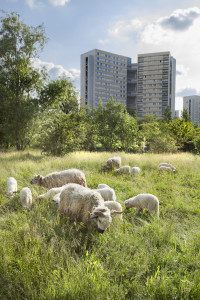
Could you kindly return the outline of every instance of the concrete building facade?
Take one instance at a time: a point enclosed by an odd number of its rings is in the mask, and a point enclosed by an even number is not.
[[[99,103],[99,99],[101,99],[104,105],[109,101],[111,97],[118,102],[122,103],[126,105],[127,99],[127,68],[128,58],[124,56],[119,55],[96,49],[95,49],[81,55],[81,89],[80,96],[82,101],[84,105],[88,105],[92,108],[97,108]]]
[[[98,107],[100,97],[104,105],[109,101],[111,97],[118,102],[125,104],[128,109],[136,109],[138,117],[143,118],[145,114],[155,114],[158,118],[162,118],[165,109],[167,105],[170,106],[173,118],[175,114],[175,88],[176,66],[176,60],[167,52],[143,54],[138,55],[138,63],[131,63],[131,58],[96,49],[95,49],[81,55],[81,89],[80,93],[81,99],[84,105],[88,105],[93,108]]]
[[[196,95],[192,95],[194,96],[187,96],[183,97],[183,109],[187,109],[188,113],[190,116],[193,123],[198,123],[198,126],[200,126],[200,96]]]
[[[138,54],[138,62],[137,85],[137,117],[143,118],[145,114],[155,114],[158,118],[162,118],[164,112],[167,106],[171,107],[172,117],[174,117],[175,113],[175,88],[176,66],[176,61],[170,54],[170,52],[162,52],[158,53]]]

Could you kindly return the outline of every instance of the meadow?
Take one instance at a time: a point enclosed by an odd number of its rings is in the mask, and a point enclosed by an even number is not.
[[[113,299],[200,299],[200,156],[185,153],[160,155],[152,154],[100,153],[78,152],[72,153],[60,158],[41,155],[40,151],[32,151],[0,153],[0,300],[13,299],[17,300],[34,299],[94,299],[98,300]],[[31,180],[35,174],[45,175],[51,172],[75,167],[83,170],[86,176],[88,187],[95,189],[99,183],[105,183],[115,189],[117,199],[122,205],[124,211],[122,224],[115,219],[108,231],[101,235],[95,230],[88,231],[83,224],[74,225],[67,219],[61,221],[58,214],[56,205],[48,200],[38,200],[37,195],[45,193],[46,189],[37,185],[30,185]],[[147,211],[143,214],[136,214],[135,209],[125,210],[124,201],[129,198],[140,193],[151,193],[157,196],[160,202],[160,219],[154,218]],[[101,172],[101,167],[107,159],[116,154],[121,155],[123,165],[137,166],[141,167],[141,173],[137,176],[115,174],[114,171],[105,173]],[[23,209],[20,204],[19,191],[26,186],[30,187],[33,195],[33,205],[30,211]],[[7,179],[12,176],[16,178],[19,192],[11,199],[6,196],[6,185]],[[177,169],[177,173],[159,173],[157,165],[161,162],[171,162]]]

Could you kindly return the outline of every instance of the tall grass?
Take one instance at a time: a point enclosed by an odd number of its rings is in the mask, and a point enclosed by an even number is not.
[[[0,299],[38,299],[171,299],[200,299],[200,161],[200,157],[189,154],[160,155],[116,153],[121,155],[123,164],[141,167],[141,173],[135,177],[111,173],[102,173],[101,167],[109,156],[116,154],[79,152],[60,158],[41,156],[39,151],[0,153]],[[53,171],[67,169],[72,167],[79,168],[85,172],[88,186],[95,189],[99,183],[106,183],[115,189],[118,200],[124,209],[124,201],[129,198],[139,193],[154,193],[160,201],[160,219],[158,220],[150,216],[148,212],[137,215],[134,209],[124,210],[123,223],[119,223],[115,220],[108,231],[101,235],[94,230],[88,231],[83,224],[72,225],[68,220],[61,222],[58,215],[56,205],[47,200],[38,200],[37,195],[46,192],[45,188],[34,185],[30,187],[30,181],[35,174],[45,175]],[[17,178],[19,191],[27,185],[31,188],[34,202],[31,211],[26,211],[20,206],[19,192],[12,200],[6,197],[6,183],[9,176]],[[169,162],[177,167],[177,173],[165,173],[159,174],[157,166],[161,162]]]

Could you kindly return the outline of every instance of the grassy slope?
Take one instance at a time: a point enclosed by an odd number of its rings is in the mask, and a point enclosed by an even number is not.
[[[31,151],[22,153],[0,153],[0,299],[130,299],[200,299],[200,175],[200,157],[189,154],[159,155],[137,155],[120,153],[124,165],[139,166],[142,171],[136,178],[126,175],[117,175],[113,173],[101,173],[101,166],[111,155],[107,153],[74,153],[62,158],[44,157],[38,152]],[[64,224],[60,222],[55,205],[48,200],[38,201],[36,196],[47,190],[36,185],[31,186],[34,202],[32,210],[26,211],[20,206],[19,192],[12,200],[6,197],[6,186],[7,178],[11,176],[17,178],[19,191],[26,186],[30,186],[30,181],[34,174],[46,174],[56,170],[68,169],[72,167],[80,168],[85,172],[89,188],[96,188],[99,183],[106,183],[115,189],[118,200],[124,208],[124,200],[139,193],[153,193],[160,199],[160,220],[153,219],[147,212],[143,215],[136,215],[134,209],[124,212],[124,221],[122,225],[115,221],[108,232],[101,235],[94,231],[89,233],[81,223],[75,228],[66,220]],[[176,166],[178,170],[177,174],[158,173],[157,166],[159,162],[170,162]]]

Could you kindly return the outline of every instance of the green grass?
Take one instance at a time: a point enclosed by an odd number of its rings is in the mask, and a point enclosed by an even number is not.
[[[200,157],[191,154],[155,155],[150,154],[100,153],[79,152],[70,154],[61,158],[41,156],[39,151],[0,153],[0,299],[24,300],[28,299],[98,299],[200,299]],[[38,200],[37,195],[44,193],[47,189],[35,185],[31,186],[30,181],[35,174],[45,175],[51,172],[72,168],[81,168],[86,175],[87,183],[90,188],[96,188],[99,183],[106,183],[116,190],[117,200],[122,204],[123,210],[125,200],[139,193],[151,193],[157,196],[160,202],[160,220],[154,218],[147,213],[137,215],[134,209],[124,210],[123,220],[121,224],[115,220],[108,231],[101,235],[94,230],[88,231],[83,224],[79,224],[75,227],[67,220],[61,222],[59,218],[56,205],[46,200]],[[101,167],[110,155],[121,154],[123,165],[137,166],[141,167],[141,173],[136,177],[102,172]],[[24,210],[20,204],[19,191],[26,186],[31,187],[34,202],[31,211]],[[10,200],[6,195],[6,183],[9,176],[15,177],[18,182],[18,194]],[[168,173],[159,174],[157,167],[160,162],[169,162],[176,166],[178,171],[174,174]]]

